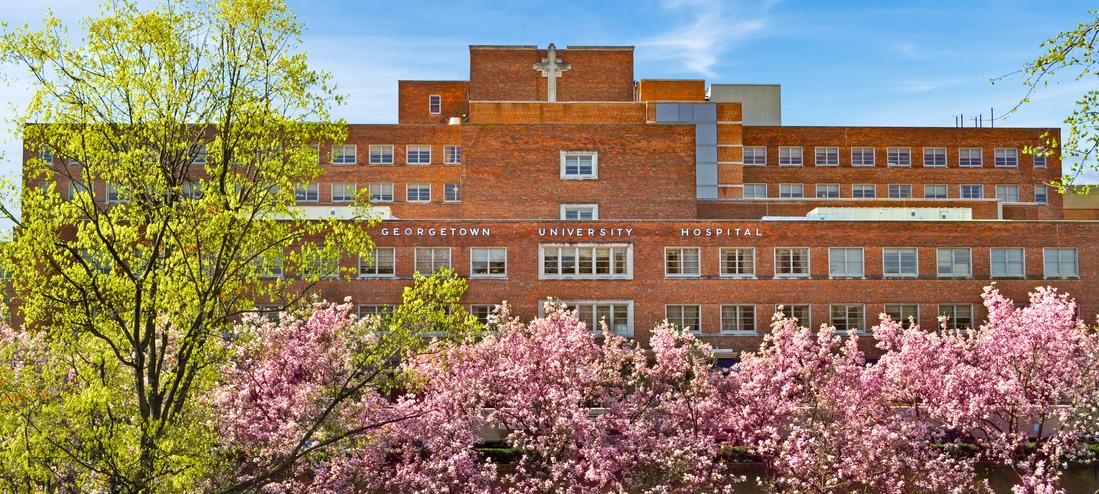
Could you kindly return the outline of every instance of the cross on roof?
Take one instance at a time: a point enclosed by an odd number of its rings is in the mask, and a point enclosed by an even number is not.
[[[565,63],[557,57],[555,45],[550,42],[547,52],[547,56],[542,58],[542,62],[533,64],[534,69],[540,71],[543,77],[547,77],[547,101],[556,101],[556,80],[563,72],[571,69],[571,64]]]

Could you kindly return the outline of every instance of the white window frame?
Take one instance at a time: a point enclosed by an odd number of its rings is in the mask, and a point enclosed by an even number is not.
[[[347,203],[354,202],[357,196],[358,192],[357,184],[353,182],[335,182],[330,184],[331,201],[334,203]],[[351,193],[350,197],[343,195],[337,197],[337,185],[345,189],[341,194],[347,194],[347,186],[351,186]]]
[[[664,319],[670,323],[675,324],[675,327],[679,329],[685,329],[682,323],[682,317],[680,321],[673,321],[669,318],[669,314],[668,312],[670,307],[678,307],[682,308],[693,307],[697,310],[698,316],[698,323],[696,328],[690,328],[689,332],[696,334],[702,334],[703,330],[703,325],[702,308],[700,304],[664,304],[665,312]]]
[[[469,253],[470,270],[469,271],[471,279],[507,279],[508,275],[508,247],[471,247]],[[503,273],[486,273],[480,274],[476,272],[475,265],[475,258],[477,253],[483,251],[489,256],[486,262],[491,266],[492,261],[491,257],[493,252],[498,251],[503,251],[503,256],[504,269]]]
[[[840,155],[840,148],[833,146],[818,146],[814,148],[814,166],[823,167],[835,167],[839,165]],[[822,153],[825,159],[821,161]]]
[[[369,154],[368,159],[368,164],[373,165],[392,165],[395,161],[395,146],[391,144],[373,144],[368,146],[368,150]],[[386,148],[388,151],[388,162],[384,158],[387,153],[385,152]],[[376,154],[379,156],[379,160],[375,162],[374,158]],[[378,153],[374,153],[377,149]]]
[[[889,314],[892,320],[901,324],[903,328],[908,328],[912,326],[918,326],[921,320],[920,311],[920,305],[916,303],[884,303],[882,312],[888,314],[890,306],[894,306],[900,308],[910,306],[915,308],[912,324],[909,324],[908,317],[905,317],[904,310],[896,310],[898,318],[893,318],[893,314]]]
[[[812,273],[811,257],[812,258],[810,247],[790,247],[778,246],[773,249],[773,261],[774,277],[782,279],[797,279],[810,278]],[[779,264],[778,260],[779,250],[792,250],[805,251],[805,273],[779,273]]]
[[[1046,279],[1078,279],[1080,276],[1080,267],[1079,250],[1076,248],[1052,247],[1047,247],[1043,249],[1043,277]],[[1073,262],[1074,268],[1074,274],[1068,275],[1059,273],[1053,276],[1049,273],[1049,266],[1048,262],[1051,251],[1070,251],[1074,253],[1074,258]],[[1060,266],[1061,262],[1058,258],[1058,271],[1060,271]]]
[[[634,300],[574,299],[571,300],[561,300],[560,302],[571,310],[575,310],[579,318],[579,313],[578,306],[583,305],[588,305],[593,306],[593,320],[596,312],[595,306],[604,306],[625,305],[627,313],[626,332],[618,332],[611,328],[614,333],[627,338],[632,338],[634,334]],[[602,334],[602,329],[598,325],[599,321],[592,321],[596,324],[589,328],[592,334],[598,336]],[[544,317],[545,300],[540,300],[538,304],[538,317]],[[582,319],[583,322],[588,323]]]
[[[855,333],[861,335],[868,334],[866,308],[865,304],[847,304],[839,303],[839,304],[829,304],[829,326],[836,327],[835,323],[833,319],[833,310],[840,307],[844,307],[844,318],[846,328],[844,330],[836,329],[837,334],[849,334],[851,327],[848,311],[851,307],[858,307],[861,311],[861,320]]]
[[[106,186],[106,202],[109,204],[124,204],[130,202],[130,198],[122,191],[119,183],[115,182],[108,182]]]
[[[744,146],[743,161],[744,166],[767,166],[767,146]],[[763,151],[759,154],[755,154],[759,151]],[[749,158],[749,154],[751,154],[751,161]],[[758,160],[762,162],[757,162]]]
[[[882,249],[882,268],[883,278],[888,279],[914,279],[919,277],[919,250],[915,247],[886,247]],[[889,273],[886,262],[886,251],[897,251],[898,259],[897,273]],[[904,271],[904,264],[901,259],[901,254],[910,252],[915,259],[914,271],[910,273]]]
[[[949,185],[945,184],[924,184],[924,190],[923,194],[925,199],[936,199],[934,200],[949,199]],[[928,196],[929,187],[940,187],[944,189],[945,193],[940,197],[939,196],[931,197]]]
[[[389,182],[372,182],[368,184],[369,203],[390,203],[394,201],[395,191],[394,183]],[[389,190],[388,199],[379,199],[380,194],[376,196],[372,189],[376,186],[383,189],[387,186]]]
[[[1037,184],[1034,188],[1034,204],[1049,205],[1049,187],[1043,184]],[[1039,195],[1039,191],[1042,191],[1041,195]]]
[[[1026,249],[1022,247],[989,247],[989,273],[990,279],[1025,279],[1027,274],[1026,263]],[[1011,274],[1007,272],[1007,268],[1010,264],[1006,257],[1009,250],[1020,253],[1021,269],[1021,273],[1017,274]],[[996,274],[995,268],[997,267],[993,254],[997,251],[1001,251],[1005,252],[1005,256],[1004,273]]]
[[[1005,204],[1016,204],[1021,202],[1021,192],[1018,184],[997,184],[995,187],[996,198]],[[1001,189],[1009,191],[1014,187],[1014,200],[1007,200],[1008,198],[1003,196],[1007,196],[1011,194],[1001,194]]]
[[[313,182],[304,185],[304,189],[302,186],[295,186],[294,191],[294,197],[295,203],[315,203],[320,201],[320,184],[317,182]],[[304,199],[298,199],[299,191],[304,191]],[[315,198],[310,198],[310,193],[315,193]]]
[[[970,279],[974,277],[972,248],[959,247],[940,247],[936,249],[936,265],[935,269],[937,278],[946,279]],[[968,254],[968,274],[958,274],[955,268],[956,264],[955,251],[966,251]],[[944,251],[950,251],[951,271],[949,274],[943,274],[939,268],[940,264],[939,259]]]
[[[459,145],[444,145],[444,164],[461,164],[461,155],[462,147]]]
[[[947,328],[952,329],[965,330],[965,327],[959,327],[957,324],[957,307],[967,307],[969,312],[969,322],[968,329],[972,329],[976,326],[973,304],[938,304],[936,308],[936,319],[944,316],[943,309],[947,307],[951,307],[951,315],[948,317]]]
[[[1019,168],[1019,152],[1018,148],[995,148],[994,153],[994,164],[996,168]]]
[[[804,307],[806,310],[806,316],[805,320],[798,318],[797,323],[799,326],[806,327],[813,330],[812,321],[812,304],[802,303],[779,303],[775,305],[775,312],[786,314],[781,308],[791,308],[789,317],[796,317],[792,308],[795,307]]]
[[[959,150],[959,167],[966,168],[983,168],[983,148],[977,147],[961,147]],[[973,163],[973,153],[976,152],[976,164]]]
[[[719,276],[723,278],[738,279],[755,279],[757,271],[756,252],[755,247],[722,247],[719,251],[719,255],[718,259],[719,265]],[[751,268],[751,273],[731,273],[726,271],[725,266],[725,253],[728,251],[747,251],[750,258]]]
[[[887,197],[891,199],[909,199],[913,198],[912,184],[887,184]],[[907,195],[893,195],[894,189],[895,187],[898,192],[905,190],[907,190]]]
[[[560,150],[560,178],[564,180],[594,180],[598,179],[598,151],[571,150]],[[592,162],[590,174],[580,173],[569,175],[566,171],[566,159],[569,157],[577,157],[579,156],[590,156]]]
[[[406,146],[406,157],[405,164],[411,166],[423,166],[430,165],[433,159],[432,146],[427,144],[410,144]],[[419,161],[420,157],[421,159],[422,152],[426,147],[427,153],[427,162]],[[415,162],[411,159],[414,152],[417,160]]]
[[[727,335],[754,335],[758,334],[756,329],[757,319],[757,312],[755,304],[723,304],[720,306],[719,319],[719,326],[720,334]],[[736,319],[739,322],[741,314],[740,310],[747,307],[751,309],[751,324],[750,329],[741,329],[727,330],[724,324],[726,317],[726,308],[737,310]]]
[[[332,144],[330,152],[330,163],[333,165],[353,165],[357,164],[357,144],[341,144],[343,145]],[[347,152],[350,148],[350,154]]]
[[[677,279],[686,278],[700,278],[702,269],[702,255],[701,248],[697,247],[690,247],[672,246],[664,248],[664,270],[665,278]],[[669,269],[669,254],[673,251],[679,251],[681,252],[694,250],[697,257],[696,267],[697,271],[693,273],[672,273]],[[680,260],[680,268],[682,271],[682,257]]]
[[[824,199],[833,198],[841,198],[841,188],[840,184],[836,183],[827,183],[825,184],[815,184],[815,198],[826,198]],[[832,188],[836,195],[827,195],[823,196],[821,195],[822,187]]]
[[[444,203],[456,203],[461,202],[461,184],[457,183],[444,183]],[[456,191],[456,197],[452,198],[450,195],[452,189]]]
[[[407,183],[406,186],[406,202],[413,203],[427,203],[431,202],[432,188],[432,183]],[[422,186],[427,186],[428,198],[427,200],[420,199],[418,198],[414,200],[410,198],[411,196],[410,192],[413,187],[415,187],[418,189],[422,189]],[[417,198],[419,195],[417,193]]]
[[[875,184],[852,184],[852,198],[859,199],[876,199],[877,197],[876,193],[877,185]],[[864,195],[856,195],[856,191],[861,187],[869,187],[874,194],[868,197]]]
[[[362,255],[359,259],[358,270],[358,278],[362,279],[381,278],[395,278],[397,269],[396,258],[396,247],[384,247],[376,246],[371,253],[373,260],[370,264],[365,264]],[[388,274],[384,273],[377,273],[379,253],[383,251],[388,252],[392,260],[393,272]],[[368,267],[374,272],[366,273],[363,272],[364,267]]]
[[[442,99],[441,95],[435,94],[430,94],[429,97],[429,104],[428,113],[431,115],[437,115],[441,114]]]
[[[1048,156],[1047,151],[1043,148],[1039,148],[1034,150],[1032,154],[1033,159],[1032,164],[1035,169],[1044,169],[1048,167]]]
[[[926,168],[944,168],[948,166],[948,149],[945,147],[924,147],[922,150],[922,166]],[[933,161],[929,162],[928,157],[930,156],[934,156],[938,157],[940,150],[941,152],[941,163],[936,163],[937,159]]]
[[[876,148],[867,146],[857,146],[851,148],[851,157],[850,159],[852,167],[876,167]],[[865,154],[868,149],[869,151],[869,162],[867,163]],[[857,150],[860,159],[857,163],[855,157]]]
[[[829,263],[829,279],[865,279],[866,273],[866,268],[865,249],[861,247],[828,247]],[[859,274],[846,273],[849,260],[847,258],[849,253],[856,251],[859,253]],[[839,274],[833,272],[833,257],[838,251],[842,251],[843,256],[844,274]]]
[[[779,166],[803,166],[804,160],[804,151],[802,146],[779,146]]]
[[[759,196],[753,195],[749,197],[747,194],[742,193],[742,199],[765,199],[769,197],[769,184],[765,183],[746,183],[742,185],[744,186],[743,191],[747,191],[748,186],[752,186],[753,192],[758,186],[762,186],[764,194],[763,196]]]
[[[633,280],[633,243],[544,243],[538,245],[539,280],[578,279],[605,280]],[[593,249],[606,248],[611,249],[610,257],[611,274],[600,274],[590,273],[579,274],[573,273],[569,274],[555,273],[546,274],[545,269],[545,252],[546,248],[562,249],[567,248],[589,248]],[[614,249],[624,249],[625,259],[624,273],[614,273]],[[593,271],[597,261],[593,250]],[[562,264],[559,259],[559,266]]]
[[[561,204],[559,209],[560,213],[560,220],[577,221],[599,220],[599,208],[598,204]],[[571,210],[581,210],[583,209],[590,210],[592,218],[588,219],[580,218],[571,219],[567,218],[567,213]]]
[[[985,199],[984,184],[959,184],[959,198],[964,199]],[[977,197],[966,197],[965,191],[967,187],[976,187],[976,190],[980,192],[980,195]]]
[[[912,167],[912,155],[910,147],[887,147],[887,167]],[[897,158],[896,163],[893,158]]]
[[[443,268],[436,266],[438,263],[435,258],[435,254],[437,250],[445,250],[447,253],[447,259],[446,268],[453,269],[453,249],[450,247],[433,247],[423,246],[414,248],[414,255],[413,272],[419,272],[419,261],[422,251],[431,251],[432,257],[431,262],[433,270],[427,273],[420,272],[425,276],[429,276]]]
[[[800,199],[805,198],[805,190],[804,184],[800,183],[779,183],[779,198],[790,199]],[[783,189],[784,187],[790,190],[800,190],[800,195],[783,195]]]

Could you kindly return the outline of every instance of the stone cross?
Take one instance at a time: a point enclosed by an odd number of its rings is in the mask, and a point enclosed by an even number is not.
[[[571,69],[571,64],[565,63],[557,57],[555,45],[552,43],[548,45],[547,56],[542,58],[542,62],[533,64],[533,68],[541,72],[542,76],[547,78],[547,101],[556,101],[556,80],[563,72]]]

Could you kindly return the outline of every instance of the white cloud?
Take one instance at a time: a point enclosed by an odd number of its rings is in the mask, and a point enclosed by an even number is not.
[[[665,0],[662,7],[674,13],[686,14],[683,21],[663,33],[642,40],[637,44],[644,50],[639,50],[641,58],[657,60],[669,60],[680,64],[683,70],[711,77],[715,75],[712,69],[719,61],[721,56],[739,42],[759,34],[767,27],[769,10],[775,1],[767,1],[751,7],[719,0]]]

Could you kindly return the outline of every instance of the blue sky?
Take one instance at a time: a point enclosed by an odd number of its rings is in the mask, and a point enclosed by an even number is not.
[[[307,26],[304,45],[315,66],[331,71],[349,102],[337,113],[353,123],[395,122],[397,79],[467,79],[469,44],[636,45],[636,78],[704,78],[712,82],[781,83],[784,125],[954,126],[954,114],[1003,113],[1026,92],[1017,76],[991,86],[988,79],[1013,72],[1042,51],[1039,43],[1087,18],[1088,1],[967,1],[871,2],[668,0],[603,1],[485,2],[476,0],[361,2],[325,0],[288,0]],[[1018,113],[996,123],[1000,126],[1058,126],[1090,82],[1066,80],[1035,95]],[[96,12],[95,2],[78,0],[7,0],[0,17],[10,22],[36,22],[49,7],[71,22]],[[18,172],[18,146],[6,132],[0,174]],[[24,104],[29,93],[17,84],[0,90],[0,103]]]

